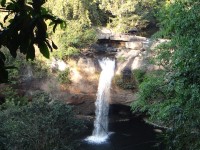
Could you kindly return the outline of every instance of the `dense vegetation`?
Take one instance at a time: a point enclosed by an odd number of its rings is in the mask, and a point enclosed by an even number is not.
[[[7,108],[3,107],[0,114],[0,118],[1,122],[0,127],[0,149],[3,150],[21,149],[22,150],[39,150],[37,149],[44,150],[52,149],[61,150],[73,150],[77,149],[78,145],[78,139],[77,135],[80,134],[80,128],[83,128],[82,123],[75,118],[71,107],[57,100],[51,99],[47,94],[40,92],[36,92],[33,97],[32,102],[25,105],[16,105],[20,103],[13,104],[12,100],[14,97],[6,99]],[[21,99],[18,103],[22,101],[22,97]]]
[[[138,95],[138,99],[137,103],[133,103],[133,111],[141,110],[145,112],[147,111],[150,116],[151,121],[153,121],[168,128],[164,136],[165,141],[168,149],[175,150],[181,150],[185,149],[190,150],[200,149],[200,132],[199,123],[200,119],[199,115],[200,97],[200,46],[199,48],[200,34],[199,32],[200,28],[199,22],[200,18],[200,2],[195,0],[187,1],[181,0],[167,5],[161,9],[159,17],[160,31],[157,36],[170,39],[170,41],[165,43],[156,49],[157,52],[156,63],[163,66],[164,70],[146,75],[145,79],[140,85],[140,89]]]
[[[18,52],[25,54],[26,59],[35,59],[35,44],[45,57],[49,58],[51,50],[57,48],[53,41],[58,44],[59,50],[53,52],[54,57],[66,59],[72,56],[77,56],[85,48],[96,41],[96,32],[98,27],[105,26],[109,27],[117,32],[126,32],[136,26],[139,30],[144,29],[156,24],[158,25],[160,30],[154,37],[169,39],[154,50],[155,54],[154,62],[159,65],[164,69],[145,73],[139,71],[135,72],[135,82],[139,85],[138,100],[132,104],[132,108],[133,112],[144,112],[149,116],[148,120],[162,126],[165,126],[167,130],[163,134],[162,139],[166,146],[166,149],[175,150],[195,150],[200,149],[200,115],[199,111],[200,107],[200,49],[199,45],[200,41],[200,9],[198,0],[176,0],[172,1],[164,0],[118,0],[114,1],[102,0],[88,0],[84,1],[78,0],[49,0],[46,4],[44,0],[37,1],[33,0],[28,2],[24,0],[10,1],[0,0],[1,6],[0,10],[5,14],[3,19],[0,24],[0,83],[5,82],[12,81],[13,76],[8,77],[8,69],[14,68],[14,66],[19,68],[26,64],[32,64],[33,62],[22,61],[18,62],[9,57],[10,53],[13,57],[19,56]],[[7,93],[6,100],[1,106],[0,115],[0,149],[22,149],[22,147],[28,149],[49,149],[49,147],[56,149],[76,149],[75,141],[79,128],[78,123],[73,115],[70,107],[62,103],[50,100],[43,94],[35,94],[31,103],[24,97],[19,97],[11,88],[3,93]],[[128,84],[124,85],[120,80],[117,81],[121,87],[130,89],[135,88]],[[60,24],[55,34],[54,32],[58,24]],[[14,69],[12,73],[19,73]],[[59,16],[61,19],[54,16]]]

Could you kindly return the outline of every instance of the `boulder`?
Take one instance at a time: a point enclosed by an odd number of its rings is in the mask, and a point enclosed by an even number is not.
[[[138,50],[143,48],[143,46],[142,42],[136,41],[132,42],[134,41],[130,42],[125,42],[125,48],[131,49]]]

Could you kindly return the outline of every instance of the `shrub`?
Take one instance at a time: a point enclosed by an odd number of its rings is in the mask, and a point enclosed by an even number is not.
[[[122,75],[116,75],[114,78],[114,83],[119,87],[126,90],[132,90],[136,87],[135,80],[133,78],[129,79],[126,80],[125,78],[124,80]]]
[[[0,91],[5,97],[5,102],[1,105],[0,106],[0,110],[4,110],[11,107],[22,106],[27,105],[28,101],[28,98],[24,96],[23,97],[18,95],[17,91],[11,87],[7,87],[1,90]]]
[[[144,112],[148,111],[152,118],[148,118],[151,119],[156,116],[159,111],[157,109],[159,105],[159,102],[162,102],[166,97],[166,90],[168,90],[164,88],[165,86],[163,75],[162,71],[154,71],[148,73],[143,77],[143,81],[139,86],[139,90],[137,94],[137,101],[134,101],[132,104],[132,110],[135,112],[140,111]]]
[[[39,54],[37,57],[39,59],[31,61],[29,60],[28,62],[25,58],[25,55],[18,53],[16,58],[13,58],[10,54],[7,48],[1,48],[0,50],[4,53],[6,57],[6,62],[5,60],[6,65],[10,66],[14,66],[16,68],[14,69],[10,69],[8,70],[9,76],[8,81],[14,84],[19,83],[23,80],[26,80],[32,78],[45,78],[50,75],[49,69],[44,61],[43,56],[42,58]]]
[[[133,72],[133,75],[137,83],[139,84],[143,82],[144,78],[146,72],[143,70],[139,69],[135,69]]]
[[[66,70],[62,72],[60,70],[58,74],[58,79],[60,83],[71,83],[69,75],[70,75],[70,71],[71,70],[67,69]]]
[[[25,106],[19,107],[14,107],[0,112],[0,118],[1,122],[0,127],[0,149],[11,150],[15,149],[20,150],[48,150],[52,149],[57,150],[71,150],[76,149],[78,145],[77,140],[77,136],[80,131],[80,127],[81,125],[80,121],[76,120],[73,113],[71,107],[59,101],[50,101],[51,99],[47,95],[39,93],[35,95],[33,102]]]

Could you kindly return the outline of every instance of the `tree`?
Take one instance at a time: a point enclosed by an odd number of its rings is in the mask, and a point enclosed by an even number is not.
[[[136,112],[138,108],[148,112],[151,116],[151,120],[155,122],[168,127],[164,136],[167,145],[167,149],[172,149],[180,150],[185,149],[189,150],[200,149],[200,131],[199,129],[200,115],[199,111],[200,101],[200,50],[199,44],[200,40],[200,26],[199,22],[200,18],[200,2],[196,0],[184,1],[186,0],[177,0],[172,3],[166,4],[159,14],[159,21],[161,30],[157,36],[170,39],[171,40],[158,47],[157,52],[157,63],[163,66],[165,69],[163,74],[159,75],[152,79],[152,76],[146,79],[140,86],[139,97],[137,104],[133,104],[133,108]]]
[[[1,0],[0,3],[2,7],[1,11],[9,13],[4,17],[4,22],[8,21],[9,22],[7,26],[1,23],[0,36],[0,47],[4,46],[8,48],[12,56],[15,57],[17,56],[17,50],[18,50],[25,55],[27,59],[35,59],[35,45],[37,45],[40,51],[44,57],[49,58],[49,51],[53,49],[57,49],[57,46],[53,43],[55,42],[48,40],[47,27],[45,20],[49,20],[51,21],[50,25],[54,25],[53,30],[55,33],[55,29],[58,24],[63,24],[64,22],[60,19],[50,14],[42,5],[47,1],[43,0],[34,0],[30,1],[22,0],[11,1],[6,3],[6,0]],[[7,69],[11,68],[5,66],[5,61],[6,57],[0,50],[0,71],[1,73],[0,78],[0,82],[8,82],[8,74]]]
[[[106,22],[107,17],[105,12],[101,11],[101,10],[99,7],[99,3],[95,0],[83,0],[85,1],[79,0],[67,0],[69,1],[62,0],[50,0],[47,2],[47,6],[52,13],[57,15],[59,16],[63,19],[67,21],[78,21],[79,24],[90,27],[96,25],[101,25],[101,24]],[[54,2],[56,1],[56,3]]]
[[[66,21],[67,27],[63,30],[58,30],[58,32],[52,36],[55,40],[60,50],[53,53],[54,57],[57,57],[61,59],[69,59],[69,58],[74,56],[78,56],[83,48],[87,47],[92,44],[96,42],[97,38],[96,33],[96,26],[103,24],[107,18],[106,14],[102,11],[100,9],[98,3],[94,0],[84,0],[86,1],[78,0],[67,0],[69,1],[61,0],[49,0],[46,5],[50,12],[51,11],[53,12],[52,13],[57,15],[61,17],[62,19]]]
[[[99,4],[101,9],[105,11],[107,11],[111,13],[110,17],[110,21],[108,25],[112,28],[119,32],[126,32],[131,29],[137,27],[139,31],[139,29],[145,28],[150,24],[152,23],[155,24],[155,14],[157,10],[162,4],[165,1],[163,0],[160,1],[156,0],[130,0],[117,0],[113,1],[103,0],[99,0]]]

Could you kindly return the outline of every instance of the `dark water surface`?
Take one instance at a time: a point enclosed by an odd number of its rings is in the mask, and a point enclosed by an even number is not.
[[[159,134],[155,132],[156,128],[147,124],[143,121],[142,120],[137,118],[134,118],[130,120],[119,121],[112,123],[109,124],[109,133],[111,133],[110,137],[106,143],[100,144],[93,144],[83,141],[79,150],[163,150],[162,146],[156,147],[155,144],[160,142],[158,140],[156,137]],[[91,128],[91,133],[86,133],[89,134],[84,137],[86,137],[92,134],[92,126]]]

